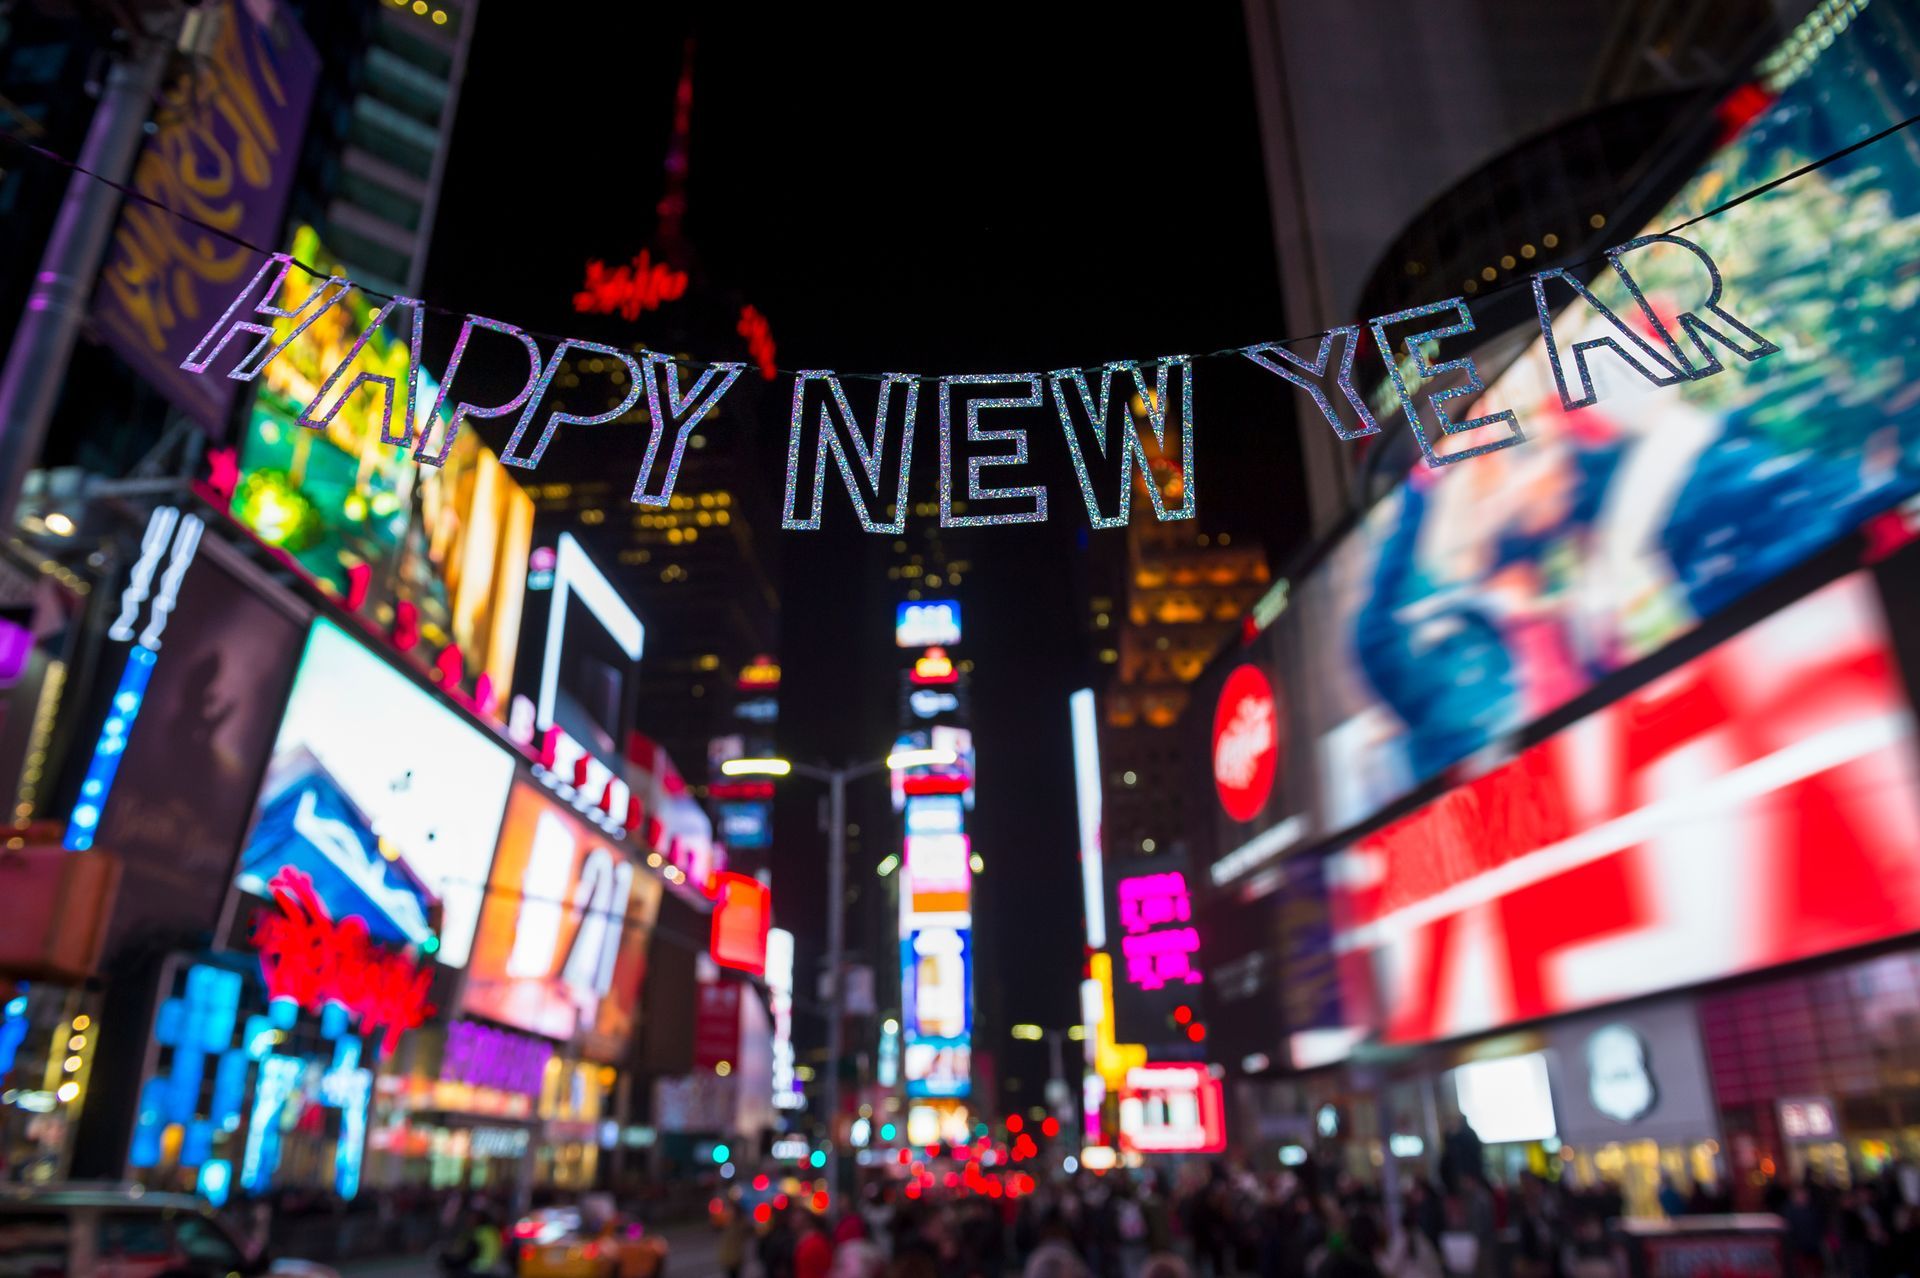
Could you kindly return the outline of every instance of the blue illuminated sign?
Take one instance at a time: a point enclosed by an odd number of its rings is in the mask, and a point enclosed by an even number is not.
[[[898,647],[911,649],[957,644],[961,641],[960,607],[957,601],[949,600],[901,602],[896,609],[896,643]]]
[[[719,805],[722,841],[730,848],[744,850],[768,848],[772,842],[771,805],[761,802],[724,802]]]
[[[143,645],[131,648],[86,772],[64,837],[64,846],[73,852],[90,849],[132,728],[139,713],[159,653]]]

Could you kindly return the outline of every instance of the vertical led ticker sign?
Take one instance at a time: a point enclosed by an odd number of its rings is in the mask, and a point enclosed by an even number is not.
[[[1091,689],[1080,689],[1069,696],[1079,836],[1079,848],[1086,936],[1089,949],[1104,949],[1107,940],[1105,920],[1102,839],[1103,804],[1101,786],[1095,696]]]

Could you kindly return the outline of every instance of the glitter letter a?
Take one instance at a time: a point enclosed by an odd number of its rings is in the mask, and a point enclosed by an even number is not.
[[[1609,350],[1629,368],[1654,386],[1665,386],[1689,379],[1683,362],[1669,360],[1602,302],[1581,281],[1561,268],[1535,273],[1531,282],[1538,320],[1559,396],[1565,410],[1588,407],[1601,397],[1595,387],[1587,355],[1588,351]],[[1591,336],[1577,336],[1567,353],[1580,384],[1577,395],[1570,389],[1561,351],[1555,335],[1545,286],[1556,279],[1565,282],[1585,308],[1570,321],[1570,313],[1562,313],[1563,326]],[[1658,319],[1642,297],[1639,309],[1649,332],[1665,341],[1665,336]],[[1616,260],[1615,267],[1632,288],[1632,282]]]
[[[1689,380],[1698,380],[1722,371],[1723,366],[1707,340],[1718,342],[1746,362],[1751,362],[1782,349],[1720,306],[1724,283],[1715,262],[1701,246],[1675,235],[1658,234],[1637,238],[1607,251],[1606,256],[1667,346],[1673,362],[1686,371]],[[1642,287],[1621,261],[1628,254],[1656,244],[1674,245],[1692,253],[1705,268],[1705,298],[1692,306],[1676,301],[1674,322],[1696,347],[1701,361],[1697,365],[1690,360],[1668,325],[1661,322],[1642,293]],[[1663,279],[1659,291],[1666,293],[1673,286]],[[1703,316],[1718,322],[1720,328]]]
[[[616,421],[636,403],[641,392],[640,364],[628,352],[606,345],[574,339],[564,339],[549,358],[526,402],[526,407],[499,458],[503,463],[529,469],[537,467],[558,428],[563,425],[598,425]],[[557,409],[551,413],[529,457],[516,456],[516,450],[535,419],[552,380],[566,354],[575,348],[622,362],[627,370],[628,392],[614,408],[589,416],[578,416]]]
[[[424,307],[418,299],[395,297],[385,302],[311,400],[302,408],[299,423],[311,429],[325,431],[363,385],[375,388],[382,396],[381,443],[406,447],[414,442],[419,371],[422,352]],[[394,311],[403,306],[412,311],[411,333],[404,370],[361,368],[347,385],[321,412],[342,377],[361,357],[370,340],[381,331]],[[393,411],[400,396],[396,378],[403,375],[406,381],[401,429],[397,435],[392,432]]]
[[[829,370],[806,370],[794,376],[782,527],[793,531],[820,529],[829,454],[835,460],[858,518],[866,532],[897,535],[904,531],[907,511],[906,499],[920,381],[917,375],[891,373],[881,376],[872,431],[864,433],[837,374]],[[906,388],[900,416],[898,459],[890,495],[881,487],[889,469],[887,459],[894,391],[900,387]],[[798,517],[802,452],[811,456],[810,515]]]
[[[231,341],[245,334],[259,339],[227,375],[231,380],[252,381],[266,364],[280,354],[317,319],[340,300],[352,285],[345,277],[331,276],[298,300],[285,286],[295,264],[290,254],[276,253],[269,258],[179,366],[188,373],[203,374]],[[249,314],[273,320],[296,321],[284,338],[274,344],[272,325],[234,318],[245,308]]]
[[[1098,369],[1098,392],[1091,389],[1082,370],[1060,370],[1047,374],[1055,403],[1093,528],[1111,528],[1127,526],[1136,465],[1158,521],[1192,519],[1196,513],[1193,434],[1191,415],[1191,360],[1184,355],[1160,359],[1151,386],[1137,361],[1110,362]],[[1167,461],[1169,412],[1178,414],[1180,449],[1176,481],[1183,500],[1170,510],[1133,414],[1137,412],[1150,429],[1160,459]],[[1133,398],[1112,393],[1116,374],[1132,380]],[[1099,494],[1110,493],[1105,513]]]

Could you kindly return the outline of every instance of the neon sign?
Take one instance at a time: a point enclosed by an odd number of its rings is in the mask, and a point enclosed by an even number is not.
[[[1231,672],[1223,686],[1215,712],[1212,736],[1212,765],[1219,799],[1228,816],[1241,823],[1257,817],[1271,793],[1280,759],[1279,717],[1275,692],[1265,675],[1254,665],[1244,665]]]
[[[594,259],[587,263],[583,288],[573,296],[574,311],[583,314],[616,314],[628,321],[634,321],[644,312],[659,309],[664,303],[677,300],[685,294],[690,280],[687,273],[675,269],[664,262],[653,262],[649,251],[643,249],[630,263],[608,268],[602,260]]]
[[[448,1028],[440,1075],[442,1081],[533,1097],[539,1097],[553,1050],[550,1043],[469,1021],[458,1021]]]
[[[403,1033],[424,1023],[434,1010],[427,1000],[432,980],[431,968],[380,948],[369,939],[366,921],[356,916],[337,921],[330,918],[308,875],[290,866],[280,868],[268,885],[277,912],[263,913],[255,922],[252,939],[261,956],[262,972],[271,998],[317,1014],[335,1004],[369,1036],[378,1034],[381,1051],[390,1053]]]
[[[961,641],[960,605],[951,599],[915,602],[904,602],[896,605],[895,645],[902,648],[923,648],[932,645],[956,644]]]
[[[1192,927],[1165,927],[1192,920],[1191,902],[1183,872],[1171,871],[1119,880],[1117,888],[1119,922],[1125,934],[1121,939],[1128,980],[1145,991],[1159,990],[1169,984],[1199,984],[1202,978],[1194,962],[1199,950],[1198,932]]]
[[[740,671],[737,681],[740,690],[769,691],[779,688],[781,677],[781,668],[770,655],[762,654],[755,657],[752,662]]]
[[[1205,1065],[1151,1064],[1128,1069],[1119,1108],[1121,1149],[1146,1153],[1191,1153],[1222,1152],[1225,1148],[1223,1088]]]
[[[767,319],[753,305],[747,305],[742,308],[736,330],[747,342],[749,354],[762,378],[771,381],[778,375],[778,369],[775,360],[776,348]]]
[[[958,681],[958,673],[953,663],[943,648],[931,646],[926,653],[915,661],[910,678],[915,685],[930,685],[951,684]]]
[[[770,892],[766,886],[750,876],[728,872],[714,877],[715,899],[710,940],[710,955],[718,965],[760,976],[766,972],[771,911]]]

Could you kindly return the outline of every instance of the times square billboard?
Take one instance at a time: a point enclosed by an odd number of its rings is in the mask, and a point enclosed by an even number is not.
[[[1920,382],[1920,310],[1858,285],[1865,263],[1904,264],[1920,220],[1920,157],[1903,152],[1853,157],[1694,228],[1790,349],[1739,376],[1653,389],[1615,376],[1597,406],[1565,414],[1539,340],[1490,381],[1475,414],[1514,408],[1529,419],[1528,443],[1437,472],[1419,466],[1270,599],[1251,641],[1222,656],[1196,686],[1187,729],[1207,806],[1191,841],[1213,1044],[1228,1061],[1289,1060],[1288,1045],[1368,1034],[1399,1042],[1445,1037],[1901,935],[1920,927],[1904,896],[1914,857],[1907,685],[1893,666],[1882,605],[1903,595],[1834,581],[1860,562],[1856,529],[1875,539],[1920,487],[1920,420],[1894,391]],[[1896,123],[1912,109],[1870,87],[1914,80],[1911,45],[1870,9],[1742,120],[1651,221],[1656,228],[1694,216],[1717,198]],[[1722,806],[1668,828],[1671,775],[1688,766]],[[1671,681],[1693,690],[1688,712],[1720,717],[1676,738],[1648,726]],[[1690,945],[1648,966],[1626,936],[1651,944],[1683,904],[1695,909]],[[1411,840],[1443,885],[1423,894],[1391,850]],[[1450,964],[1453,954],[1496,971],[1485,991],[1469,992]],[[1560,913],[1586,914],[1597,934],[1578,943],[1553,931]],[[1562,876],[1539,858],[1618,843]],[[1728,669],[1760,682],[1777,699],[1761,703],[1726,682]],[[1642,286],[1657,310],[1680,284],[1653,275]],[[1561,347],[1593,336],[1566,314],[1556,320]],[[1883,787],[1872,805],[1846,789],[1860,775]],[[1735,832],[1752,851],[1737,873],[1725,850]],[[1580,956],[1609,938],[1623,947],[1612,963]],[[1682,827],[1720,851],[1682,853]],[[1608,280],[1594,290],[1607,305],[1632,305]],[[1784,633],[1813,652],[1773,653]],[[1499,864],[1460,864],[1497,846]],[[1795,597],[1832,588],[1797,614]],[[1494,798],[1512,791],[1549,811]]]

